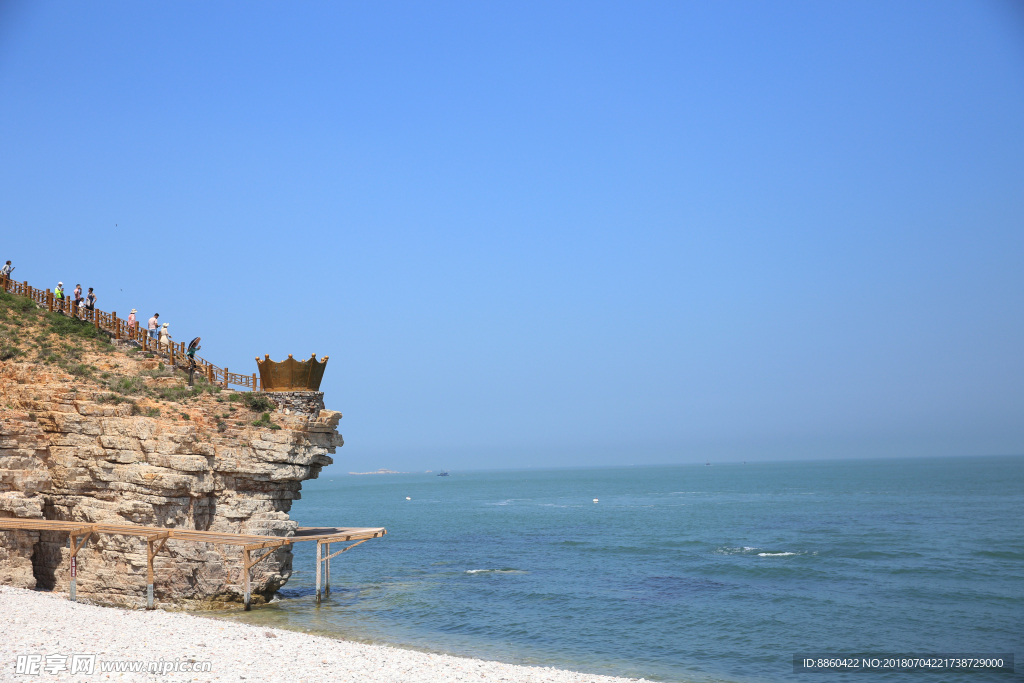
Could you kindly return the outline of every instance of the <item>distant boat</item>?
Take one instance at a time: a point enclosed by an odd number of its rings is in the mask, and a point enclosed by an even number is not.
[[[706,466],[710,466],[710,462],[708,462],[707,461]]]
[[[449,476],[449,472],[447,471],[440,471],[437,476],[442,477],[447,477]]]

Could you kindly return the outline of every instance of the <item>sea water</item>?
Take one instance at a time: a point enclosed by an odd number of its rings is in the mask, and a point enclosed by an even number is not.
[[[385,526],[389,535],[365,543],[332,561],[331,593],[320,606],[315,605],[313,544],[297,545],[293,576],[274,603],[226,618],[347,638],[502,661],[669,681],[862,680],[863,675],[793,674],[794,653],[1011,652],[1024,656],[1024,457],[961,458],[763,463],[521,471],[493,471],[352,476],[335,473],[307,483],[290,514],[304,525]],[[1010,680],[1024,669],[1018,661],[1015,674],[949,674],[931,680]],[[881,680],[917,680],[921,673],[888,673]]]

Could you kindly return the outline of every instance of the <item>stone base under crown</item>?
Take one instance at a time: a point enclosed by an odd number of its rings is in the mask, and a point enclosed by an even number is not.
[[[324,397],[324,392],[315,391],[295,391],[291,392],[267,392],[262,394],[275,404],[277,412],[288,412],[288,414],[296,414],[317,417],[321,410],[325,410]]]

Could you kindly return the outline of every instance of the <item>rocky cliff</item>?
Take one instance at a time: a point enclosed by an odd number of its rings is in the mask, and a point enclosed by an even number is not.
[[[153,526],[285,536],[298,526],[287,514],[305,479],[315,478],[343,440],[336,430],[340,413],[324,410],[321,396],[279,408],[258,395],[228,391],[202,383],[190,391],[181,372],[164,366],[160,357],[114,343],[99,332],[7,299],[0,300],[0,516]],[[218,606],[240,600],[240,551],[237,547],[172,541],[156,560],[156,600],[165,606]],[[78,596],[102,603],[138,606],[145,602],[146,546],[139,538],[95,534],[78,556]],[[66,591],[69,579],[67,533],[0,531],[0,583]],[[253,569],[253,601],[267,599],[290,577],[292,556],[287,547]]]

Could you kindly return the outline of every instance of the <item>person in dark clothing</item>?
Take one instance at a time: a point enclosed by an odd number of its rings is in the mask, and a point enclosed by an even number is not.
[[[189,387],[193,386],[193,378],[198,366],[195,360],[196,353],[201,347],[199,344],[201,338],[196,336],[189,344],[185,355],[188,360],[189,366]]]

